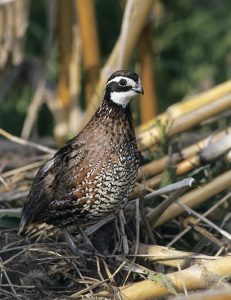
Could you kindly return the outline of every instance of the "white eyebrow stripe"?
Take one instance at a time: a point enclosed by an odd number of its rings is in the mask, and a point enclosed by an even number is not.
[[[129,85],[131,85],[133,88],[136,84],[136,83],[133,79],[123,76],[118,76],[114,78],[107,82],[107,85],[112,82],[118,82],[122,79],[125,79]]]

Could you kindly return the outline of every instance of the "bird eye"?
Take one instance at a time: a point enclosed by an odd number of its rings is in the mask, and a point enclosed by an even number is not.
[[[121,86],[125,86],[127,83],[128,82],[124,79],[121,79],[119,82],[119,83]]]

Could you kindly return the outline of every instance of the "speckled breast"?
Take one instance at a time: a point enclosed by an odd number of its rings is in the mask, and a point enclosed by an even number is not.
[[[101,219],[111,214],[115,213],[126,204],[129,194],[134,186],[137,175],[139,163],[139,157],[136,144],[132,142],[125,144],[108,156],[105,154],[104,161],[101,157],[92,164],[90,160],[83,170],[79,170],[78,174],[85,174],[81,181],[78,175],[73,179],[78,181],[78,185],[74,187],[68,196],[69,200],[65,202],[65,209],[58,209],[59,205],[63,205],[56,200],[54,204],[54,212],[53,217],[50,216],[46,223],[57,224],[64,226],[72,224],[84,224],[93,222]]]
[[[134,186],[137,175],[139,163],[138,153],[136,147],[125,151],[125,149],[119,152],[124,154],[118,155],[118,156],[116,161],[112,159],[108,161],[108,163],[96,177],[97,182],[95,191],[94,200],[87,205],[85,209],[90,209],[88,217],[90,219],[88,220],[101,219],[107,215],[114,213],[124,206],[128,200],[128,196]]]

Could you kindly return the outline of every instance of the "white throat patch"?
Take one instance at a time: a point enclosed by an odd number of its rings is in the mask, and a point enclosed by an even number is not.
[[[130,91],[120,92],[111,92],[110,97],[111,95],[111,100],[115,103],[121,105],[122,107],[126,107],[132,97],[136,95],[136,93],[132,90],[128,90]]]

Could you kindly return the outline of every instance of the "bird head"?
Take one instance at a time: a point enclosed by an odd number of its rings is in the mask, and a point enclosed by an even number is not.
[[[135,72],[131,72],[123,70],[119,70],[119,71],[114,72],[109,78],[106,84],[104,99],[109,100],[123,107],[126,107],[129,102],[131,98],[138,94],[144,94],[143,88],[139,77]]]

